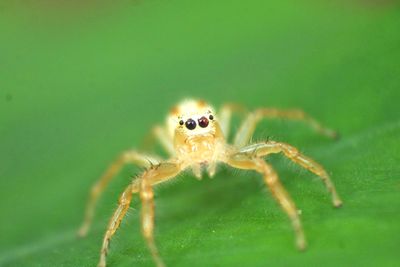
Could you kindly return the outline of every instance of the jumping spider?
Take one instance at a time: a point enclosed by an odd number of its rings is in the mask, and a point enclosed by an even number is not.
[[[296,242],[297,247],[302,250],[306,248],[306,243],[298,212],[293,201],[282,185],[274,169],[263,158],[270,154],[281,153],[291,160],[320,177],[331,194],[334,206],[339,207],[342,203],[327,173],[323,167],[308,157],[302,154],[294,147],[288,144],[272,141],[268,141],[248,144],[258,122],[264,118],[282,118],[302,121],[308,124],[318,132],[329,137],[335,137],[336,133],[323,127],[315,120],[300,110],[281,110],[269,108],[262,108],[249,113],[241,125],[234,139],[233,144],[228,144],[226,140],[228,134],[231,114],[238,109],[236,105],[224,105],[217,116],[213,108],[203,101],[185,100],[172,109],[167,119],[165,126],[158,126],[154,128],[154,133],[171,158],[165,160],[155,156],[144,154],[131,150],[124,152],[110,167],[92,188],[83,224],[78,234],[85,237],[91,224],[97,200],[107,184],[125,164],[132,163],[147,168],[144,172],[130,183],[119,198],[119,204],[110,221],[104,237],[98,267],[106,267],[106,258],[111,238],[115,233],[127,211],[134,193],[139,193],[142,204],[141,215],[142,231],[153,258],[158,267],[164,266],[154,241],[153,231],[154,227],[154,213],[153,186],[171,179],[175,177],[184,170],[191,169],[196,177],[200,179],[202,174],[202,170],[206,169],[211,178],[215,173],[217,164],[222,163],[235,168],[246,170],[253,170],[261,174],[274,197],[289,217],[295,232]]]

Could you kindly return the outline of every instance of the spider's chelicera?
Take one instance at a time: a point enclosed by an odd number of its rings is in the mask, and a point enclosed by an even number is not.
[[[106,258],[111,238],[115,233],[129,208],[133,194],[138,193],[142,202],[141,217],[142,232],[155,262],[159,267],[164,265],[154,241],[154,202],[153,187],[157,184],[167,181],[175,177],[184,170],[191,169],[197,178],[201,179],[203,170],[207,171],[210,177],[214,176],[217,164],[221,163],[241,170],[252,170],[260,174],[274,197],[289,217],[295,232],[296,244],[299,249],[305,249],[306,243],[298,212],[293,201],[280,182],[277,174],[270,164],[266,162],[265,157],[271,154],[280,153],[299,165],[320,177],[331,194],[334,207],[339,207],[342,203],[329,176],[323,167],[310,158],[302,154],[294,147],[288,144],[270,140],[249,144],[257,123],[264,118],[282,118],[302,121],[308,124],[318,132],[329,137],[336,137],[335,132],[323,127],[315,120],[300,110],[282,110],[271,108],[262,108],[248,113],[235,136],[233,141],[230,145],[225,138],[228,136],[230,119],[232,112],[240,110],[237,105],[224,105],[217,115],[211,107],[203,101],[186,100],[172,109],[164,126],[156,126],[153,132],[170,156],[167,160],[153,155],[145,154],[132,150],[125,151],[110,167],[100,179],[92,188],[83,224],[78,233],[82,236],[86,235],[91,224],[96,202],[111,178],[115,176],[125,163],[133,163],[147,169],[129,184],[119,198],[119,204],[111,219],[104,237],[98,266],[102,267],[106,266]]]

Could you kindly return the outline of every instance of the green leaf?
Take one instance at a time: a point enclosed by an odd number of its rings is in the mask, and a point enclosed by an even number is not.
[[[127,166],[113,181],[100,200],[91,232],[85,240],[76,238],[75,233],[80,225],[89,188],[118,154],[127,148],[140,146],[154,124],[163,122],[169,108],[184,97],[201,97],[218,107],[225,102],[241,103],[251,109],[258,107],[302,108],[324,124],[339,131],[342,138],[336,142],[319,136],[301,123],[281,121],[262,121],[253,140],[273,139],[291,143],[326,167],[344,201],[342,209],[332,209],[329,195],[318,178],[280,156],[269,158],[299,208],[309,245],[308,250],[301,253],[294,248],[294,237],[290,222],[265,187],[260,176],[251,172],[242,172],[221,166],[214,179],[204,178],[200,183],[189,172],[156,189],[156,240],[163,258],[169,266],[399,266],[400,230],[400,114],[399,110],[400,88],[400,9],[393,3],[370,5],[362,1],[350,4],[293,3],[289,1],[142,1],[136,4],[124,2],[114,6],[85,6],[64,8],[55,6],[3,4],[0,20],[0,174],[0,266],[93,266],[97,264],[102,237],[121,191],[140,170]],[[140,233],[139,216],[140,204],[136,196],[129,214],[113,239],[108,259],[109,266],[155,266]],[[232,132],[236,131],[240,116],[235,119]]]

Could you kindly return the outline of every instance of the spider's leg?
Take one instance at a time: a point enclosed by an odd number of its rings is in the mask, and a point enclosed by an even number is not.
[[[101,194],[104,190],[107,185],[110,181],[120,170],[124,165],[128,163],[132,163],[142,167],[148,168],[152,165],[159,164],[160,159],[156,158],[157,157],[141,154],[135,151],[131,150],[123,153],[117,158],[100,178],[93,186],[90,192],[90,195],[85,212],[84,220],[78,232],[79,236],[85,236],[89,229],[92,222],[93,217],[96,204]]]
[[[245,112],[245,108],[237,104],[226,104],[221,107],[221,108],[218,113],[218,118],[221,129],[226,139],[230,138],[229,137],[230,123],[233,111]]]
[[[143,204],[142,211],[142,229],[153,257],[158,266],[164,266],[156,248],[153,237],[154,219],[154,213],[153,192],[150,186],[163,182],[176,176],[181,170],[180,165],[173,163],[165,162],[151,168],[143,173],[141,177],[133,181],[133,183],[126,188],[119,200],[119,205],[112,217],[108,226],[108,229],[105,234],[101,251],[100,260],[98,266],[101,267],[106,267],[106,256],[108,252],[109,245],[111,238],[115,233],[119,226],[129,207],[133,193],[140,192],[140,196]]]
[[[140,146],[143,150],[148,151],[154,148],[153,146],[154,146],[158,140],[158,142],[164,150],[164,151],[168,153],[168,155],[173,156],[175,152],[173,145],[173,141],[170,137],[165,126],[157,125],[156,124],[146,136],[142,142],[141,146]]]
[[[145,238],[153,258],[157,265],[158,266],[165,266],[159,255],[159,253],[154,240],[154,195],[152,187],[147,181],[142,181],[141,185],[140,194],[141,202],[142,200],[141,221],[142,233]]]
[[[173,145],[173,141],[170,137],[166,128],[158,125],[153,128],[153,134],[157,139],[166,152],[171,156],[172,156],[175,154],[175,150]]]
[[[279,180],[278,176],[271,166],[265,162],[262,158],[255,158],[251,156],[245,154],[241,154],[232,156],[227,162],[230,166],[241,169],[254,170],[258,172],[263,175],[264,181],[271,191],[274,197],[278,202],[287,214],[290,219],[295,232],[296,240],[296,245],[298,249],[303,250],[306,248],[306,242],[303,230],[296,206],[288,193],[283,186]]]
[[[261,119],[265,118],[272,119],[279,118],[284,119],[301,121],[307,124],[320,134],[324,135],[330,138],[337,138],[337,133],[334,131],[321,125],[319,122],[307,114],[303,111],[298,109],[288,110],[283,110],[272,108],[262,108],[254,111],[250,113],[247,117],[242,123],[235,137],[234,142],[235,146],[240,147],[244,146],[248,143],[254,132],[257,124]]]
[[[300,153],[298,149],[288,144],[272,141],[268,141],[263,143],[257,143],[240,149],[240,152],[249,155],[253,155],[257,157],[262,157],[274,153],[282,153],[288,158],[299,165],[315,174],[320,177],[323,181],[326,187],[332,196],[333,205],[336,207],[342,206],[342,202],[336,191],[336,189],[328,174],[322,166],[310,158]]]
[[[155,168],[150,169],[143,177],[141,180],[140,191],[140,197],[142,202],[141,219],[142,234],[144,236],[154,261],[158,267],[162,267],[165,266],[160,256],[156,245],[154,239],[154,196],[152,186],[166,180],[174,177],[181,172],[181,168],[179,164],[164,163],[166,164],[161,164]]]
[[[132,194],[138,191],[138,185],[130,184],[124,191],[120,197],[118,206],[113,215],[110,221],[106,232],[104,237],[101,251],[100,260],[97,267],[106,267],[106,258],[108,251],[109,245],[111,238],[119,227],[122,220],[126,213],[129,208],[130,203],[132,198]]]

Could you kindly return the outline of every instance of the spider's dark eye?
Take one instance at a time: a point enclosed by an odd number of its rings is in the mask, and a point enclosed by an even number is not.
[[[209,122],[207,118],[203,116],[204,117],[202,117],[199,119],[198,120],[199,126],[203,128],[204,128],[208,126]]]
[[[196,122],[192,119],[188,119],[185,124],[187,129],[192,130],[196,128]]]
[[[210,120],[213,120],[214,118],[214,116],[210,114],[209,117]]]
[[[179,122],[180,125],[183,125],[184,123],[183,119],[182,121],[181,119]]]

